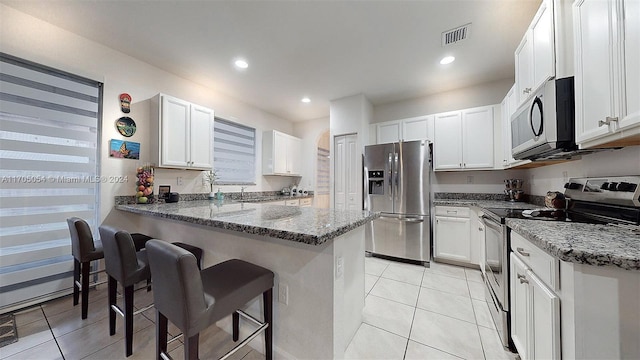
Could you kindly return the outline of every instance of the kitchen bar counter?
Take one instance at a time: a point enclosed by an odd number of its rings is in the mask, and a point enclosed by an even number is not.
[[[207,200],[203,201],[187,201],[175,203],[167,203],[124,205],[117,205],[116,209],[123,211],[182,221],[195,224],[245,233],[271,237],[314,245],[319,245],[360,226],[374,219],[378,214],[365,211],[340,211],[307,207],[288,206],[229,201]]]
[[[510,218],[506,220],[506,225],[549,254],[560,260],[573,263],[600,266],[612,266],[628,270],[640,270],[640,235],[629,230],[608,225],[602,225],[528,219],[516,219]],[[433,201],[434,206],[474,206],[482,209],[493,208],[533,209],[541,207],[530,203],[488,200],[438,199]]]
[[[306,207],[227,201],[194,200],[169,203],[117,205],[106,220],[105,224],[145,234],[169,242],[179,241],[204,249],[203,266],[207,267],[232,258],[241,259],[272,270],[275,274],[273,313],[274,317],[274,359],[342,359],[347,346],[362,322],[362,310],[364,306],[365,272],[364,268],[365,238],[364,224],[379,215],[361,211],[344,211]],[[251,302],[244,310],[261,319],[261,296]],[[230,315],[218,322],[218,326],[231,334],[232,320]],[[263,352],[263,336],[258,336],[249,343],[256,350]],[[250,326],[240,326],[241,338],[253,330]]]

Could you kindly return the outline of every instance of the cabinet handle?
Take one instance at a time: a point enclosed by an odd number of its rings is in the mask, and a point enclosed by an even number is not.
[[[531,92],[533,90],[530,88],[525,88],[523,91],[523,93],[527,94]]]
[[[618,120],[618,118],[616,117],[606,117],[605,121],[599,120],[598,125],[599,123],[599,127],[606,125],[608,125],[612,122],[617,122]]]
[[[517,278],[518,278],[521,284],[528,283],[529,283],[529,282],[524,275],[518,274],[517,273]]]
[[[447,210],[447,214],[457,214],[457,211],[455,211]]]
[[[530,253],[526,252],[523,248],[519,247],[515,249],[517,250],[516,251],[521,255],[526,257],[530,256]]]
[[[479,231],[483,231],[483,228],[481,227],[478,228]]]

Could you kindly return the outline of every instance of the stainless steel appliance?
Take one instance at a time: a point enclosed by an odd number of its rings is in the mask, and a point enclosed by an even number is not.
[[[493,208],[485,209],[483,219],[485,226],[485,250],[484,279],[486,286],[486,297],[492,317],[504,346],[510,347],[509,289],[509,270],[510,231],[505,224],[506,218],[515,218],[536,220],[538,219],[598,224],[606,224],[626,228],[640,235],[640,175],[626,176],[571,179],[565,186],[564,197],[568,199],[568,206],[566,210],[549,208],[532,211],[523,210],[527,204],[518,204],[518,209],[510,208]]]
[[[366,226],[366,251],[374,256],[388,257],[421,264],[428,266],[431,254],[430,247],[430,195],[431,153],[428,141],[411,141],[367,146],[364,153],[364,202],[363,206],[365,210],[380,212],[382,216]]]
[[[533,97],[518,108],[511,118],[512,145],[512,154],[515,159],[542,160],[568,158],[577,153],[574,131],[575,123],[574,82],[573,77],[559,79],[553,79],[546,82],[534,92]]]

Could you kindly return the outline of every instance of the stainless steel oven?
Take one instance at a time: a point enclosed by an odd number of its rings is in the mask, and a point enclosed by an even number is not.
[[[485,228],[485,256],[483,276],[486,287],[486,298],[490,311],[491,315],[504,347],[509,349],[509,306],[508,271],[509,267],[508,262],[508,229],[501,217],[494,217],[492,213],[487,212],[482,218]]]

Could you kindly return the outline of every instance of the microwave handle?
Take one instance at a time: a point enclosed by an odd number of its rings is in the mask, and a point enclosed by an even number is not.
[[[536,96],[534,99],[529,112],[529,118],[530,126],[534,136],[537,137],[536,138],[543,134],[544,120],[543,105],[540,97]],[[533,122],[533,113],[537,106],[539,110],[540,116],[540,124],[539,129],[535,130]]]

